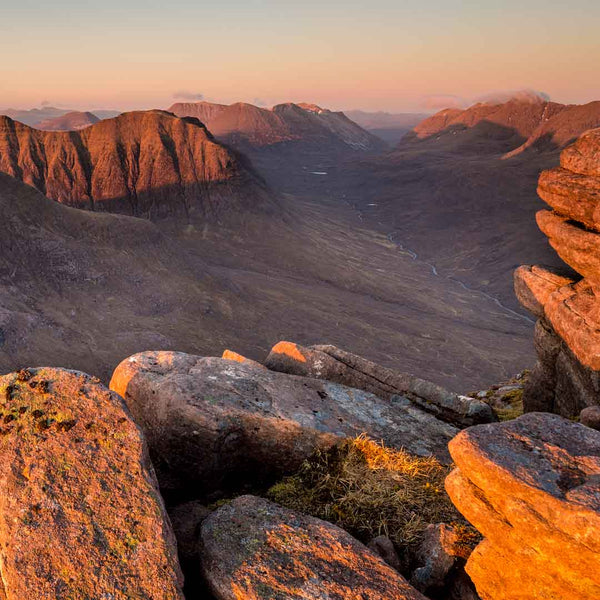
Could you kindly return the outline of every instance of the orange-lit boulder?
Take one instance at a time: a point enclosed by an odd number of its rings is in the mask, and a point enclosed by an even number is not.
[[[538,185],[538,194],[546,202],[559,214],[582,224],[591,229],[598,231],[600,227],[600,178],[573,173],[561,168],[557,168],[545,171],[540,175]]]
[[[542,267],[523,265],[516,269],[514,273],[514,282],[515,294],[521,305],[538,317],[542,317],[546,314],[544,308],[548,301],[551,294],[555,292],[563,286],[573,283],[572,280],[554,273]]]
[[[575,143],[563,150],[560,159],[562,167],[576,173],[600,177],[600,129],[592,129],[581,135]]]
[[[318,447],[327,448],[344,437],[366,433],[392,447],[403,447],[417,455],[435,455],[442,460],[448,461],[447,444],[458,430],[412,405],[408,400],[400,398],[392,403],[367,392],[320,380],[272,372],[260,366],[217,358],[207,358],[174,352],[146,352],[129,357],[116,368],[110,386],[124,398],[134,417],[146,434],[162,490],[203,498],[214,492],[231,489],[240,490],[247,484],[256,485],[295,470]]]
[[[163,505],[144,441],[119,397],[87,374],[43,367],[0,377],[0,550],[1,580],[7,600],[51,600],[59,598],[109,598],[183,599],[175,540]]]
[[[543,210],[538,212],[536,216],[537,222],[541,230],[549,239],[551,245],[565,262],[583,276],[588,279],[591,284],[600,287],[600,235],[596,234],[570,222],[568,218],[549,211]]]
[[[483,600],[559,598],[563,600],[580,600],[600,597],[600,432],[547,413],[531,413],[506,423],[475,426],[459,433],[448,446],[457,467],[446,480],[446,488],[456,506],[485,538],[468,559],[466,568]]]
[[[346,600],[353,599],[374,600],[427,600],[409,584],[402,576],[366,547],[341,529],[330,523],[286,509],[261,498],[242,496],[211,514],[202,524],[200,549],[202,570],[216,600],[275,598],[290,600]]]
[[[373,393],[383,399],[390,400],[399,395],[407,398],[422,409],[433,414],[438,418],[457,426],[462,427],[495,420],[493,412],[489,405],[482,401],[453,393],[434,383],[377,364],[364,358],[330,345],[316,345],[308,348],[286,340],[274,345],[264,364],[271,370],[291,374],[312,377],[334,382]]]

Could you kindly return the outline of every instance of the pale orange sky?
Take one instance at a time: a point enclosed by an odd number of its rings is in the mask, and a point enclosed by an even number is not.
[[[223,102],[246,101],[270,105],[281,101],[310,101],[335,109],[363,108],[368,110],[413,111],[438,108],[431,96],[455,96],[470,102],[490,92],[528,88],[545,92],[555,101],[581,103],[600,98],[600,81],[596,73],[600,58],[600,36],[596,33],[600,17],[600,1],[572,0],[570,5],[538,0],[424,0],[320,1],[228,0],[220,2],[135,0],[60,0],[40,6],[38,0],[21,0],[3,8],[0,42],[0,107],[32,107],[44,102],[74,108],[138,108],[167,107],[178,98],[201,98]]]

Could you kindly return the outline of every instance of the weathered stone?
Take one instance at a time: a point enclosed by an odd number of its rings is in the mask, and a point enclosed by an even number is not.
[[[600,227],[600,178],[577,174],[562,168],[557,168],[545,171],[540,175],[538,185],[538,194],[546,202],[559,214],[583,224],[587,227],[597,231]]]
[[[110,387],[122,395],[137,421],[146,433],[162,490],[187,494],[200,498],[225,489],[243,490],[244,485],[255,486],[294,471],[317,448],[328,448],[344,437],[365,433],[395,448],[403,447],[416,455],[434,455],[444,461],[448,460],[447,443],[458,430],[412,405],[409,400],[399,397],[390,403],[369,393],[329,382],[277,373],[249,364],[214,358],[206,358],[173,352],[145,352],[126,359],[117,367]]]
[[[550,295],[563,286],[573,283],[573,281],[567,278],[556,274],[541,267],[524,265],[516,269],[514,273],[514,287],[516,296],[521,305],[538,317],[544,317],[544,308],[549,299]]]
[[[353,598],[368,600],[426,600],[421,594],[411,587],[401,575],[363,545],[341,529],[327,522],[283,508],[266,500],[250,496],[243,496],[215,511],[203,523],[201,529],[201,547],[202,569],[216,600],[229,600],[271,598],[306,600],[346,600]]]
[[[600,433],[555,415],[531,413],[510,422],[475,426],[458,434],[448,446],[457,467],[446,480],[446,488],[456,506],[485,538],[468,559],[466,568],[483,600],[558,598],[565,600],[600,597]]]
[[[600,177],[600,129],[593,129],[582,134],[575,143],[563,150],[561,154],[560,161],[562,167],[575,173]]]
[[[418,566],[414,571],[410,579],[410,583],[419,590],[425,593],[432,589],[440,589],[444,584],[448,575],[457,562],[460,552],[458,548],[459,536],[453,527],[442,523],[429,525],[426,530],[422,541],[415,554],[415,561]]]
[[[373,393],[381,398],[390,400],[399,395],[405,396],[422,409],[449,423],[463,427],[478,423],[495,421],[493,411],[485,402],[455,394],[431,382],[423,380],[407,373],[402,373],[382,366],[331,345],[321,345],[307,348],[291,342],[282,341],[274,346],[264,364],[269,368],[275,371],[327,380]]]
[[[551,245],[565,262],[587,279],[593,286],[600,287],[600,236],[570,222],[567,218],[546,210],[542,210],[537,213],[536,217],[538,225],[542,231],[549,239]]]
[[[580,414],[580,423],[586,426],[596,430],[600,430],[600,406],[595,405],[595,406],[588,407],[582,410]]]
[[[6,597],[12,600],[53,600],[58,598],[147,599],[183,599],[175,539],[166,515],[144,441],[120,398],[89,376],[78,372],[40,367],[0,377],[0,553],[1,579]]]
[[[370,550],[379,556],[389,565],[399,572],[402,570],[402,563],[393,543],[386,535],[379,535],[370,541],[367,546]]]
[[[569,418],[577,417],[583,408],[600,403],[600,373],[585,366],[562,339],[556,333],[549,322],[541,318],[536,324],[534,339],[538,361],[531,373],[524,389],[523,402],[525,412],[543,411],[556,413]]]

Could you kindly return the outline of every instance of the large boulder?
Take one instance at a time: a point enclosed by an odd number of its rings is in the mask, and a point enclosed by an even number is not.
[[[427,600],[410,586],[402,576],[366,547],[340,528],[321,520],[283,508],[266,500],[250,496],[242,496],[212,513],[203,523],[201,529],[201,562],[204,575],[217,600],[276,598],[291,600],[346,600],[353,598],[368,600]]]
[[[322,379],[370,392],[384,399],[391,400],[400,394],[424,410],[433,414],[438,418],[460,427],[468,426],[479,423],[491,422],[495,420],[491,407],[482,401],[453,393],[436,384],[411,375],[381,366],[364,358],[330,345],[320,345],[305,347],[291,342],[281,341],[272,348],[265,362],[267,368],[279,372]]]
[[[162,491],[202,498],[215,494],[268,482],[296,469],[317,448],[328,448],[343,438],[364,433],[393,447],[403,447],[417,456],[434,455],[447,463],[447,443],[457,433],[457,429],[421,410],[401,396],[391,403],[367,392],[320,380],[277,373],[252,364],[214,358],[206,358],[175,352],[147,352],[132,356],[121,363],[114,372],[110,387],[123,397],[135,418],[146,434]]]
[[[1,582],[8,600],[47,600],[75,598],[121,599],[136,598],[163,600],[183,599],[175,540],[158,491],[158,487],[143,438],[119,397],[90,376],[78,372],[40,367],[0,377],[0,548]]]
[[[531,413],[507,423],[475,426],[459,433],[450,444],[450,451],[457,467],[446,480],[446,488],[455,505],[485,538],[470,556],[466,568],[483,600],[503,600],[507,598],[579,600],[600,597],[600,432],[551,414]]]

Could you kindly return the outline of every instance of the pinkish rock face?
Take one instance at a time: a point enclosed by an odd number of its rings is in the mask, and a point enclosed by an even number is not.
[[[345,531],[327,522],[283,508],[264,499],[251,496],[241,496],[213,513],[202,523],[200,549],[202,570],[217,600],[231,600],[269,598],[285,598],[291,600],[346,600],[352,598],[368,600],[427,600],[409,585],[401,575]]]
[[[48,368],[11,373],[0,378],[0,559],[5,598],[24,600],[67,598],[147,598],[183,600],[181,575],[177,560],[176,545],[142,436],[119,397],[89,376],[77,372]]]
[[[600,433],[557,416],[544,413],[530,413],[510,422],[476,426],[462,432],[448,445],[457,468],[447,479],[446,488],[456,506],[485,538],[469,558],[466,567],[481,597],[487,600],[556,598],[571,600],[600,597],[600,573],[598,560],[600,546]]]

